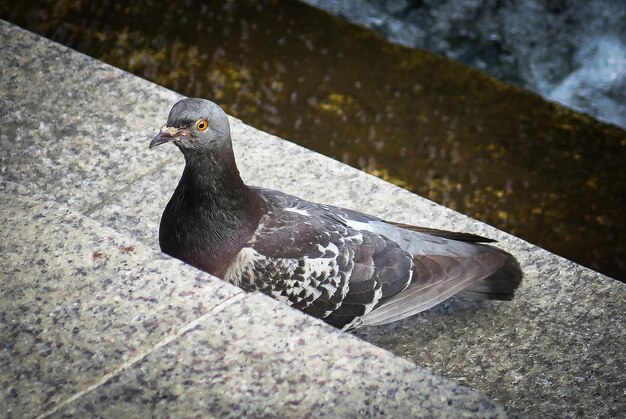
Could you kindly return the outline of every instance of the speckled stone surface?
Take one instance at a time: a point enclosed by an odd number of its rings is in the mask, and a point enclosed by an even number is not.
[[[496,417],[517,416],[500,405],[465,388],[425,372],[414,365],[259,294],[249,294],[169,258],[112,231],[75,212],[12,183],[0,182],[0,214],[5,221],[0,228],[0,271],[3,275],[0,293],[0,409],[6,417],[47,416],[59,417],[226,416],[280,417],[338,415],[344,417],[381,416],[486,415]]]
[[[0,271],[2,275],[0,293],[0,417],[25,417],[37,415],[93,384],[100,378],[172,335],[186,324],[243,291],[161,254],[136,241],[104,228],[97,223],[51,201],[28,195],[24,188],[0,182]]]
[[[438,417],[483,416],[506,416],[507,412],[484,397],[473,397],[468,389],[454,385],[438,377],[416,370],[412,364],[371,345],[359,344],[349,334],[342,334],[319,321],[303,316],[292,316],[294,310],[258,294],[251,294],[200,323],[180,339],[154,352],[99,388],[59,410],[53,417],[122,417],[127,416],[216,417]]]
[[[572,263],[514,237],[382,181],[231,119],[234,146],[243,178],[254,184],[279,189],[308,199],[350,207],[393,220],[446,229],[472,232],[499,240],[499,246],[517,255],[527,276],[514,301],[473,304],[457,300],[397,324],[361,329],[353,334],[532,416],[571,417],[618,416],[626,410],[626,364],[625,285]],[[0,39],[6,51],[0,74],[0,147],[1,175],[60,202],[157,251],[158,219],[176,184],[182,168],[182,157],[174,147],[161,147],[148,152],[147,143],[167,118],[167,112],[181,96],[66,49],[0,21]],[[157,377],[151,366],[159,364],[158,357],[167,358],[175,371],[187,371],[183,360],[165,354],[184,354],[193,348],[181,347],[177,340],[157,350],[134,368],[150,368],[143,373],[125,370],[109,382],[64,407],[82,412],[90,411],[83,398],[102,410],[111,401],[111,413],[135,409],[137,400],[153,397],[140,412],[150,412],[151,404],[172,413],[189,400],[206,400],[199,394],[158,399],[168,387],[166,380],[147,381],[131,403],[115,399],[121,390],[116,381],[135,389],[142,377]],[[192,343],[215,331],[202,328],[209,324],[226,324],[209,317],[183,338]],[[256,333],[256,306],[248,306],[250,312],[242,316],[239,333]],[[285,324],[268,320],[268,339],[287,338],[292,332]],[[247,298],[236,304],[251,304],[257,300]],[[105,397],[101,403],[93,400],[95,394]],[[410,400],[422,400],[414,392]],[[209,392],[208,399],[218,397]],[[397,371],[400,381],[404,372]]]
[[[163,163],[161,156],[150,153],[144,143],[161,121],[161,114],[154,114],[153,103],[161,104],[164,112],[177,95],[113,67],[104,65],[94,65],[94,60],[58,45],[11,27],[5,22],[1,22],[0,42],[3,46],[0,105],[0,154],[2,161],[0,172],[5,180],[19,183],[34,191],[50,194],[58,201],[73,208],[88,212],[112,195],[153,170]]]

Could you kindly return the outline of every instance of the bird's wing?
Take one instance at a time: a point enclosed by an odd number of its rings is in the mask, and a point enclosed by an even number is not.
[[[511,299],[515,290],[521,282],[522,273],[517,262],[513,256],[499,249],[480,243],[493,241],[475,235],[438,230],[384,221],[378,218],[350,210],[329,207],[336,217],[341,218],[346,225],[379,234],[391,240],[413,256],[413,273],[411,282],[401,293],[383,296],[375,308],[352,325],[354,326],[383,324],[403,319],[428,309],[457,294],[474,299]]]
[[[475,298],[490,298],[509,299],[521,280],[519,267],[511,255],[487,245],[476,243],[477,239],[463,236],[464,240],[444,237],[443,231],[436,230],[436,234],[429,234],[428,229],[404,229],[375,217],[345,209],[308,202],[279,192],[259,189],[258,192],[268,204],[268,214],[261,219],[259,227],[249,243],[239,254],[228,269],[226,279],[250,290],[260,290],[337,327],[345,329],[366,325],[384,324],[405,318],[430,308],[460,292]]]
[[[267,203],[267,214],[261,219],[259,227],[250,241],[235,258],[226,272],[225,279],[235,283],[248,290],[258,290],[284,301],[290,305],[340,328],[348,328],[353,321],[369,312],[382,300],[400,292],[410,283],[413,265],[412,256],[387,237],[374,232],[352,228],[344,222],[325,206],[307,202],[275,191],[257,190]]]

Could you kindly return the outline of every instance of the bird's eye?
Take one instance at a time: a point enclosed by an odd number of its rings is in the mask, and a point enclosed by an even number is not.
[[[202,119],[197,122],[196,127],[199,131],[205,131],[208,127],[208,122],[206,119]]]

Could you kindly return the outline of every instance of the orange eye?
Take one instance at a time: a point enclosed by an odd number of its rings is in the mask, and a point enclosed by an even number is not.
[[[208,127],[208,122],[206,119],[202,119],[197,122],[196,127],[199,131],[205,131]]]

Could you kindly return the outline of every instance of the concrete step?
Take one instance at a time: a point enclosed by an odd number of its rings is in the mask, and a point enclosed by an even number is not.
[[[625,285],[568,261],[521,240],[368,175],[231,119],[234,146],[242,176],[253,184],[279,189],[311,200],[345,206],[398,221],[479,234],[499,240],[499,245],[518,257],[527,276],[514,302],[489,302],[473,306],[459,300],[398,323],[354,332],[361,338],[533,416],[615,416],[626,409],[624,400],[626,327],[624,321]],[[188,317],[160,334],[157,340],[137,342],[137,349],[121,350],[124,356],[91,374],[92,381],[76,381],[68,371],[45,380],[49,400],[39,401],[40,411],[86,413],[90,408],[110,412],[174,412],[202,402],[202,391],[229,404],[232,397],[246,406],[248,414],[259,414],[262,405],[274,413],[314,412],[320,414],[345,402],[336,412],[375,413],[418,414],[413,408],[444,409],[455,391],[464,391],[348,334],[341,334],[261,296],[244,296],[210,316],[211,328],[205,328],[206,316]],[[110,278],[121,263],[142,267],[158,255],[157,234],[160,215],[180,176],[183,160],[175,149],[164,147],[148,152],[147,145],[180,95],[0,21],[0,40],[6,49],[0,74],[0,133],[1,173],[4,179],[51,198],[79,218],[127,238],[144,257],[141,261],[112,260]],[[194,396],[187,395],[184,376],[197,372],[195,367],[215,361],[206,349],[221,344],[205,338],[209,332],[212,339],[243,342],[221,353],[223,365],[246,365],[241,371],[235,371],[220,397],[209,382],[222,380],[219,369],[198,378],[205,386]],[[277,409],[270,384],[282,386],[286,380],[305,401]],[[456,409],[489,409],[504,410],[471,392],[463,394]],[[17,320],[25,330],[37,321],[27,311],[39,307],[34,293],[21,302],[27,312]],[[9,243],[27,246],[29,242],[43,244],[36,230],[25,227]],[[344,388],[341,397],[331,398],[323,388],[312,400],[306,392],[325,383]],[[22,364],[37,371],[47,371],[43,360],[56,358],[54,351]],[[191,284],[200,273],[179,264],[181,284]],[[270,357],[264,345],[254,345],[260,329],[274,348]],[[376,386],[369,394],[363,389],[380,381],[393,396],[383,397]],[[235,380],[241,379],[250,393],[231,395]],[[324,366],[316,365],[318,342],[324,342]],[[7,273],[20,266],[20,258],[5,263]],[[81,242],[82,233],[77,232],[62,243]],[[193,364],[187,363],[188,350],[200,354]],[[20,403],[9,393],[4,393],[3,403]],[[53,258],[59,264],[67,258],[64,250]],[[297,386],[292,375],[299,374],[306,385]],[[64,393],[56,389],[58,382],[69,383]],[[225,409],[219,400],[207,408]],[[386,376],[385,364],[398,366]],[[174,374],[170,381],[158,379],[162,374]],[[99,283],[103,276],[95,272],[91,280]],[[190,307],[202,294],[183,303]],[[54,333],[69,333],[63,324]],[[265,376],[263,368],[278,372]],[[259,404],[264,393],[268,404]],[[230,294],[213,305],[228,301]],[[210,297],[204,304],[211,309]],[[255,358],[268,358],[259,364]]]

